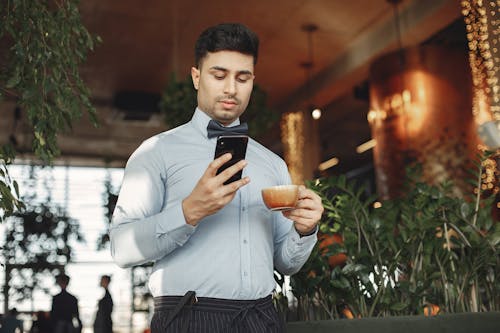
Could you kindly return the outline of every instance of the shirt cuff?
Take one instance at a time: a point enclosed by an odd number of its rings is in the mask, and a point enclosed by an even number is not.
[[[165,211],[159,214],[161,219],[159,223],[157,223],[156,229],[156,233],[157,237],[161,237],[166,236],[170,238],[177,244],[181,246],[188,240],[194,231],[195,231],[196,227],[186,223],[184,215],[182,208],[182,204],[179,204],[174,207],[169,208],[168,211]]]
[[[305,262],[310,252],[317,242],[317,238],[316,234],[318,228],[316,228],[315,233],[308,236],[301,236],[297,231],[294,226],[292,226],[289,235],[289,239],[286,244],[285,251],[286,255],[291,263]],[[308,253],[306,257],[304,257],[304,253]]]
[[[311,231],[305,234],[300,233],[299,231],[294,228],[300,237],[301,238],[309,236],[314,235],[317,233],[318,229],[318,225],[316,225],[314,229]]]
[[[301,245],[312,242],[315,243],[317,239],[318,226],[316,226],[316,227],[312,233],[307,235],[302,235],[296,230],[294,226],[292,226],[290,233],[293,244]]]

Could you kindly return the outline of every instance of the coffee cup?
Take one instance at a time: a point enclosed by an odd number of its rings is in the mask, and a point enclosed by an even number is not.
[[[299,192],[299,185],[279,185],[262,189],[261,191],[263,200],[267,208],[271,210],[276,211],[288,210],[293,209],[296,205],[298,200]]]

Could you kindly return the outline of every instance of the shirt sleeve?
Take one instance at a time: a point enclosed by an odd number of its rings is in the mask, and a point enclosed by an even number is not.
[[[312,250],[317,242],[317,227],[315,233],[310,235],[301,237],[294,227],[293,222],[285,217],[279,212],[274,212],[273,217],[274,245],[274,267],[281,273],[287,275],[292,275],[298,272],[308,259]],[[280,161],[282,162],[279,168],[280,174],[281,184],[292,184],[291,179],[284,161]]]
[[[167,209],[163,208],[166,199],[165,181],[166,177],[165,166],[160,154],[155,152],[155,143],[142,144],[132,155],[127,163],[116,207],[113,214],[112,225],[110,229],[111,253],[116,263],[122,267],[129,267],[160,259],[186,242],[196,228],[186,223],[182,208],[182,202],[175,203]]]

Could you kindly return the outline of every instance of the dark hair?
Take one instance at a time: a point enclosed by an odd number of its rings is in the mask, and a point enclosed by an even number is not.
[[[63,273],[62,273],[58,275],[57,274],[56,279],[57,283],[60,284],[68,285],[70,280],[70,277],[67,275]]]
[[[244,25],[237,23],[225,23],[210,27],[201,33],[195,45],[195,65],[199,68],[201,62],[208,52],[214,52],[226,50],[230,51],[234,51],[253,56],[255,65],[257,63],[259,40],[256,34]]]
[[[111,281],[111,276],[109,275],[103,275],[102,274],[101,279],[105,279],[109,284]]]

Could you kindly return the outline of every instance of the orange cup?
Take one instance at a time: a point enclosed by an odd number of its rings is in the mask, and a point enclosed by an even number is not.
[[[299,185],[279,185],[262,189],[261,191],[263,200],[267,208],[274,211],[288,210],[293,209],[296,205],[298,200],[299,190]]]

